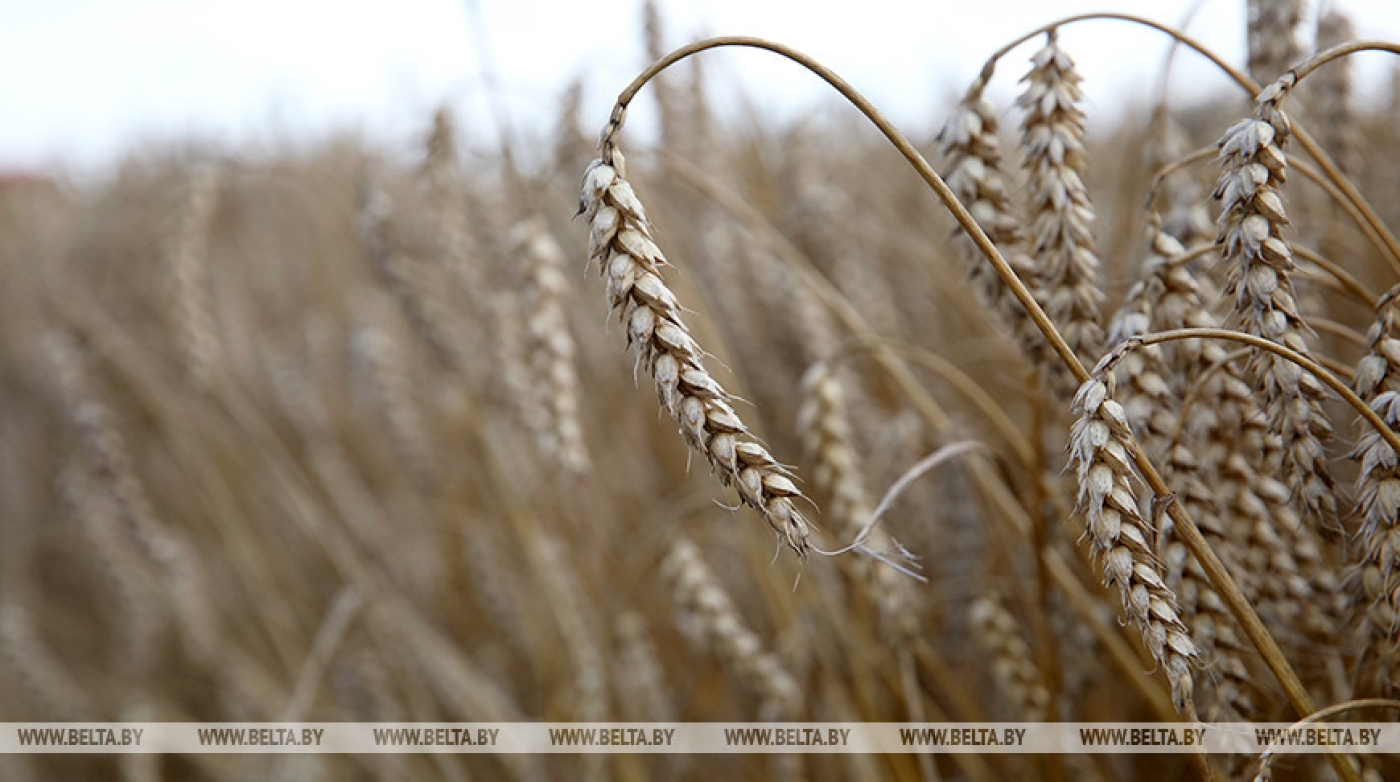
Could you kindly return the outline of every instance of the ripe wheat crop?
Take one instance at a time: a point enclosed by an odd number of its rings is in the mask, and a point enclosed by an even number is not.
[[[925,127],[897,128],[838,74],[780,43],[734,36],[667,49],[664,15],[648,2],[640,24],[651,63],[605,115],[571,91],[549,146],[508,138],[509,155],[459,131],[449,108],[428,119],[415,158],[346,138],[297,153],[230,156],[195,147],[141,155],[85,190],[22,182],[0,188],[0,721],[355,721],[1290,722],[1306,718],[1395,720],[1400,656],[1400,179],[1385,162],[1400,139],[1400,103],[1361,102],[1350,84],[1353,56],[1400,45],[1350,41],[1352,22],[1330,10],[1301,38],[1299,2],[1251,2],[1248,70],[1233,67],[1180,30],[1118,13],[1057,20],[991,53],[975,82]],[[1395,756],[1017,755],[552,755],[0,756],[0,778],[585,779],[1382,779],[1400,776]],[[1209,60],[1237,95],[1202,105],[1155,104],[1115,122],[1095,119],[1063,30],[1087,23],[1150,28],[1182,56]],[[840,105],[802,122],[726,122],[701,66],[714,50],[738,45],[794,60],[833,88]],[[645,90],[660,118],[656,143],[628,142],[627,112]],[[996,79],[1019,90],[1004,106],[991,98]]]

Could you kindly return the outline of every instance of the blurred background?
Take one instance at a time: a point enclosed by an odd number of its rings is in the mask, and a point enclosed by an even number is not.
[[[468,135],[485,141],[497,137],[503,108],[525,138],[544,136],[571,82],[581,83],[586,126],[602,126],[612,98],[646,62],[638,3],[626,0],[575,3],[550,0],[407,0],[393,4],[360,0],[208,0],[13,0],[0,6],[0,69],[15,76],[0,83],[0,170],[62,169],[83,173],[105,170],[123,153],[191,138],[229,148],[314,143],[332,133],[352,131],[379,145],[402,146],[423,130],[425,119],[439,105],[451,106]],[[901,124],[927,125],[974,76],[989,53],[1034,25],[1077,13],[1107,9],[1134,12],[1183,28],[1231,62],[1243,62],[1246,24],[1239,3],[1228,0],[1165,0],[1129,5],[1076,0],[989,0],[977,3],[870,0],[855,6],[836,2],[672,0],[661,4],[669,47],[713,34],[742,34],[773,38],[816,57],[840,73]],[[1098,124],[1153,101],[1168,43],[1150,31],[1100,21],[1064,31],[1083,71],[1092,120]],[[708,56],[716,106],[730,117],[761,106],[763,120],[786,119],[831,103],[830,92],[795,66],[758,52],[721,52]],[[1173,73],[1174,101],[1197,102],[1230,94],[1227,83],[1196,57],[1179,57]],[[1338,0],[1312,4],[1354,13],[1357,38],[1386,38],[1400,29],[1400,8],[1393,4]],[[1379,54],[1356,58],[1360,92],[1373,97],[1389,89],[1389,61]],[[655,111],[634,111],[633,133],[654,131]],[[1014,89],[1014,78],[998,80],[995,94],[1005,96]]]
[[[1252,107],[1240,89],[1197,55],[1178,53],[1165,80],[1168,38],[1130,23],[1097,21],[1063,27],[1056,57],[1040,35],[1001,59],[983,105],[954,109],[997,47],[1092,2],[780,2],[217,0],[4,0],[0,15],[0,721],[1179,721],[1166,679],[1088,550],[1065,457],[1071,384],[1015,331],[1018,313],[921,180],[874,129],[802,69],[761,51],[711,51],[667,71],[640,93],[620,142],[689,329],[748,431],[793,472],[821,547],[846,544],[883,495],[928,455],[964,448],[903,488],[868,545],[919,579],[855,554],[797,561],[676,430],[610,309],[579,209],[579,184],[618,91],[660,53],[711,33],[763,35],[819,58],[886,110],[1011,248],[1062,218],[1091,223],[1100,272],[1088,285],[1103,329],[1121,305],[1148,306],[1168,262],[1146,238],[1157,223],[1197,254],[1187,282],[1201,323],[1231,311],[1214,245],[1215,142]],[[0,780],[683,779],[1105,780],[1205,778],[1188,756],[317,756],[0,756]],[[1219,447],[1194,428],[1177,432],[1202,455],[1232,458],[1200,472],[1216,487],[1254,480],[1229,527],[1245,552],[1232,565],[1318,703],[1394,692],[1396,622],[1363,622],[1337,577],[1357,554],[1346,538],[1297,527],[1271,466],[1249,448]],[[1334,179],[1290,176],[1291,239],[1315,254],[1296,271],[1299,299],[1328,366],[1345,376],[1369,350],[1375,298],[1395,283],[1400,251],[1339,206]],[[1400,140],[1394,58],[1368,53],[1319,71],[1289,99],[1385,225],[1400,225],[1400,178],[1387,169]],[[1182,613],[1209,652],[1196,678],[1204,718],[1291,721],[1287,698],[1204,591]],[[1400,37],[1400,4],[1272,0],[1271,58],[1252,63],[1264,82],[1313,49],[1321,18],[1334,38]],[[1114,3],[1186,29],[1228,62],[1247,68],[1246,1]],[[1232,353],[1208,372],[1195,365],[1163,379],[1162,415],[1184,413],[1199,375],[1222,378]],[[1328,456],[1350,487],[1353,411],[1335,407]],[[1016,103],[1027,89],[1068,95],[1051,118]],[[1045,180],[1046,132],[1077,153]],[[1326,779],[1317,759],[1283,764],[1274,779]],[[1251,779],[1255,758],[1216,758],[1219,778]],[[1083,186],[1070,216],[1047,214],[1047,197]],[[1192,578],[1178,544],[1170,580],[1178,588]]]

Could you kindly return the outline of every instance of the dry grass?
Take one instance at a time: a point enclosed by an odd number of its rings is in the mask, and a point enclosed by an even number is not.
[[[568,101],[549,150],[519,140],[508,157],[458,133],[447,110],[425,119],[421,149],[376,151],[350,138],[298,153],[227,156],[193,148],[131,159],[108,180],[82,189],[11,183],[0,194],[0,721],[45,720],[683,720],[957,721],[1246,719],[1281,722],[1356,698],[1394,697],[1400,618],[1400,482],[1394,434],[1363,421],[1323,382],[1280,355],[1221,338],[1139,342],[1175,329],[1239,329],[1311,356],[1346,380],[1386,427],[1400,422],[1394,226],[1400,225],[1400,178],[1379,164],[1400,139],[1391,107],[1345,104],[1352,91],[1328,87],[1326,115],[1349,111],[1351,130],[1308,122],[1307,88],[1346,60],[1225,106],[1159,107],[1109,128],[1077,106],[1078,78],[1053,31],[993,64],[1029,73],[1019,109],[989,101],[990,65],[959,106],[912,129],[1025,287],[1012,287],[915,174],[869,127],[823,116],[788,125],[721,122],[695,58],[665,74],[660,145],[628,144],[615,114],[597,151],[576,121],[605,109]],[[1205,777],[1200,757],[626,756],[556,757],[202,756],[0,758],[0,778],[287,779],[520,778],[1141,779]],[[1273,779],[1358,778],[1309,757],[1274,763]],[[1296,44],[1264,15],[1255,74]],[[893,484],[901,488],[857,551],[818,556],[852,542]],[[1250,778],[1258,760],[1212,758],[1216,778]],[[664,15],[647,6],[646,46],[665,51]],[[1394,758],[1361,758],[1364,773],[1400,775]],[[1016,293],[1027,292],[1051,315],[1043,331]],[[1220,168],[1191,152],[1220,143]],[[1347,176],[1312,152],[1334,151]],[[1348,29],[1329,15],[1327,41]]]

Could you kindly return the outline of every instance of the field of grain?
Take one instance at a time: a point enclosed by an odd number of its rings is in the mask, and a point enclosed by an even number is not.
[[[851,106],[795,123],[736,122],[715,112],[698,49],[640,88],[660,120],[656,143],[629,143],[620,107],[605,129],[581,126],[577,91],[562,102],[551,147],[513,140],[498,148],[459,132],[451,109],[426,118],[417,148],[379,150],[350,137],[309,149],[224,156],[193,146],[133,156],[111,178],[81,187],[43,179],[5,181],[0,199],[0,721],[873,721],[1293,721],[1332,706],[1337,720],[1394,721],[1400,638],[1400,385],[1400,176],[1385,170],[1400,141],[1400,104],[1352,99],[1349,49],[1316,59],[1297,43],[1293,2],[1251,2],[1251,60],[1232,70],[1239,96],[1214,106],[1157,105],[1089,136],[1073,56],[1050,25],[996,56],[962,100],[922,126],[882,132]],[[1047,780],[1400,778],[1396,756],[1271,758],[1179,755],[481,756],[399,755],[0,756],[0,779],[748,779]],[[1348,19],[1324,12],[1315,33],[1320,51],[1351,39]],[[654,60],[677,45],[650,4],[643,27]],[[983,96],[990,80],[1017,82],[1020,99],[998,106]]]

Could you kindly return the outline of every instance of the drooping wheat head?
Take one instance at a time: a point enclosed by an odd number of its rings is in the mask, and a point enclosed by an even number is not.
[[[627,180],[623,155],[609,147],[604,156],[590,164],[584,176],[580,210],[590,223],[590,257],[597,262],[607,282],[609,307],[625,325],[628,344],[654,381],[660,403],[678,423],[687,445],[707,459],[721,484],[735,488],[744,504],[754,508],[800,558],[810,549],[808,524],[795,504],[803,497],[787,471],[752,437],[730,403],[731,397],[704,367],[703,352],[683,322],[681,305],[660,274],[667,261],[653,240],[644,208]]]
[[[1070,437],[1070,467],[1076,471],[1079,488],[1078,505],[1086,520],[1091,546],[1102,567],[1106,583],[1117,586],[1125,612],[1142,633],[1145,646],[1167,675],[1176,707],[1183,711],[1191,704],[1193,686],[1192,665],[1199,653],[1180,617],[1176,595],[1167,587],[1161,565],[1154,552],[1155,524],[1143,518],[1134,485],[1138,482],[1131,454],[1137,446],[1123,406],[1114,399],[1109,384],[1114,381],[1110,374],[1105,380],[1095,376],[1083,384],[1072,402],[1075,418]]]

